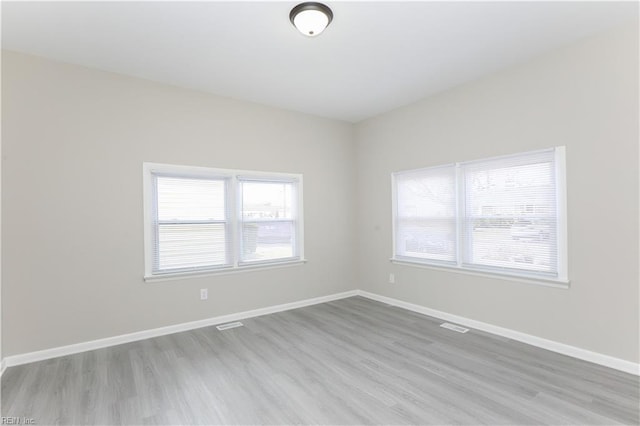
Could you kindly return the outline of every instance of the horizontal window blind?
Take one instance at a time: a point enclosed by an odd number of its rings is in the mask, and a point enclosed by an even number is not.
[[[465,248],[462,261],[466,265],[488,269],[529,271],[556,275],[558,270],[556,229],[557,225],[555,159],[553,150],[491,160],[466,163],[461,165],[464,184],[464,230]]]
[[[396,193],[395,236],[396,254],[401,257],[409,257],[447,263],[456,263],[456,191],[455,166],[441,167],[397,174],[395,176]]]
[[[153,256],[154,272],[158,273],[222,267],[229,264],[229,253],[230,249],[228,234],[229,229],[227,205],[227,179],[194,178],[157,175],[153,178],[154,183],[156,232]]]

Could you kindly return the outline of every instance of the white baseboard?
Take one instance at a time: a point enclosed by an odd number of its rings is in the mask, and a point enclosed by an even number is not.
[[[355,290],[288,303],[268,307],[184,323],[137,332],[79,343],[16,355],[6,357],[2,361],[3,368],[39,361],[122,344],[199,328],[280,312],[355,296],[359,293],[356,289]]]
[[[392,298],[365,291],[358,290],[358,295],[387,304],[403,308],[412,311],[487,332],[555,352],[636,375],[640,375],[640,364],[565,344],[509,329],[444,312]]]
[[[583,360],[591,362],[635,375],[640,375],[640,364],[635,363],[617,358],[509,329],[436,310],[419,305],[361,290],[353,290],[345,292],[262,308],[190,322],[106,338],[6,357],[0,363],[0,375],[9,367],[102,348],[175,333],[269,314],[327,302],[355,296],[360,296],[409,310],[501,336]]]

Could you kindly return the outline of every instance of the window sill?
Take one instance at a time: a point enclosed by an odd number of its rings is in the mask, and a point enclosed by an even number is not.
[[[265,263],[253,265],[245,265],[241,267],[232,268],[232,267],[216,270],[171,273],[155,275],[144,275],[144,282],[154,282],[178,280],[192,278],[199,278],[203,277],[225,275],[249,272],[283,268],[301,265],[308,261],[305,259],[298,259],[290,261],[282,262]]]
[[[408,266],[427,269],[458,273],[467,275],[484,277],[537,285],[555,288],[566,289],[570,289],[570,280],[548,279],[537,277],[532,277],[517,275],[495,273],[475,270],[454,266],[434,265],[426,263],[407,261],[409,260],[390,258],[391,263]]]

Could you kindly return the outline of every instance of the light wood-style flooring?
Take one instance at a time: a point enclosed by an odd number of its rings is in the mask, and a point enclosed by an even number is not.
[[[488,424],[492,425],[639,424],[639,381],[638,377],[474,330],[462,334],[439,327],[443,321],[359,297],[355,297],[241,321],[246,326],[222,331],[209,327],[10,368],[2,376],[2,415],[33,418],[37,424],[360,424]]]

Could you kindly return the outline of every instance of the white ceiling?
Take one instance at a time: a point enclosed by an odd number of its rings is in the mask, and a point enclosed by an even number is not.
[[[315,38],[305,38],[294,29],[287,18],[296,1],[266,2],[175,2],[2,2],[2,47],[59,60],[292,110],[354,122],[385,112],[608,28],[638,18],[638,3],[631,2],[326,2],[334,11],[334,20],[324,33]]]

